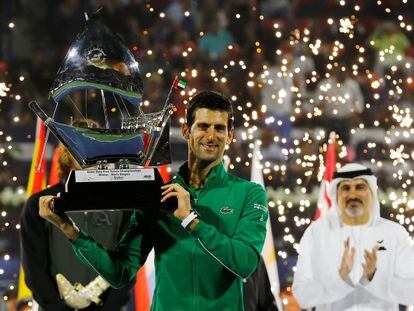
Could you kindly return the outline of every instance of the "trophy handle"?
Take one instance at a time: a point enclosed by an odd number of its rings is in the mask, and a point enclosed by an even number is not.
[[[165,130],[167,121],[162,125],[161,130],[155,138],[153,137],[150,138],[149,146],[150,151],[146,159],[145,160],[145,165],[143,166],[147,167],[149,166],[156,150],[158,146],[160,140]],[[168,125],[168,130],[170,129]]]
[[[167,123],[172,113],[173,107],[174,109],[174,105],[171,101],[171,96],[176,88],[176,87],[178,80],[178,76],[176,76],[171,86],[165,102],[161,119],[161,128],[160,132],[156,138],[155,136],[155,138],[151,135],[149,143],[149,148],[150,152],[147,156],[144,162],[145,164],[145,168],[149,166],[154,155],[156,149],[158,145],[160,139],[163,134],[164,131]]]
[[[56,128],[56,127],[53,122],[53,119],[46,114],[37,103],[36,101],[31,101],[28,105],[31,110],[40,118],[48,130],[46,138],[46,142],[47,140],[49,135],[49,131],[51,131],[56,137],[70,152],[78,163],[82,166],[86,165],[86,163],[83,159],[83,158],[78,155],[78,153],[74,152],[73,148],[64,140],[60,138],[61,136]],[[44,153],[44,149],[43,151],[42,155]]]
[[[47,116],[47,115],[41,108],[37,103],[37,102],[33,100],[34,101],[29,102],[28,106],[44,123],[47,127],[47,125],[51,119],[51,118]]]

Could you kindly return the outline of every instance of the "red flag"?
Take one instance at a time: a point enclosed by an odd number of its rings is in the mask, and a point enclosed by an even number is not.
[[[28,197],[37,192],[45,188],[46,184],[46,160],[44,154],[45,143],[46,129],[40,118],[37,118],[35,143],[33,156],[30,170],[26,196]]]
[[[335,132],[331,132],[329,136],[328,144],[325,161],[325,169],[323,177],[321,183],[320,190],[318,198],[317,207],[314,219],[315,220],[324,215],[328,210],[332,206],[331,201],[327,193],[327,191],[329,184],[332,180],[336,165],[335,140]]]
[[[58,183],[59,183],[60,179],[58,173],[58,162],[59,152],[60,148],[58,147],[56,148],[55,148],[54,152],[50,169],[49,178],[49,185],[54,185]]]
[[[167,183],[170,179],[170,173],[171,169],[169,165],[163,165],[158,167],[159,172],[162,178],[164,183]]]
[[[134,288],[135,300],[135,311],[146,311],[150,310],[151,300],[151,298],[146,278],[145,265],[139,269],[137,273],[136,280]]]
[[[37,118],[35,143],[32,161],[29,175],[29,179],[27,189],[26,197],[28,197],[35,193],[40,191],[46,187],[46,160],[44,154],[46,131],[46,129],[40,118]],[[20,267],[19,281],[18,286],[18,299],[20,300],[31,296],[31,292],[25,283],[24,278],[24,272],[22,267]]]

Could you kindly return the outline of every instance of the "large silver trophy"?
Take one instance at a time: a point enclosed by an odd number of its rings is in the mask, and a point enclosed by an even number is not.
[[[176,79],[168,94],[165,104],[158,112],[144,113],[141,108],[142,94],[142,80],[138,64],[132,54],[119,37],[112,32],[101,20],[98,12],[86,21],[84,30],[78,35],[68,52],[52,86],[48,102],[41,107],[34,101],[28,105],[42,120],[47,128],[69,151],[83,169],[72,171],[66,184],[66,189],[55,202],[55,211],[119,209],[130,209],[156,206],[160,204],[162,180],[156,166],[170,163],[169,134],[169,119],[174,107],[171,102],[172,92],[183,83]],[[67,111],[71,111],[80,118],[96,120],[100,113],[101,122],[105,125],[100,128],[78,127],[67,124]]]

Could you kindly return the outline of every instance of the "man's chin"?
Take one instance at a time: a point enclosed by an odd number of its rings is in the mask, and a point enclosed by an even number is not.
[[[217,157],[200,157],[199,160],[203,162],[215,162],[217,159]]]
[[[217,160],[218,156],[215,154],[201,154],[197,157],[198,159],[198,160],[206,162],[213,162]]]
[[[362,217],[364,215],[364,211],[363,209],[355,208],[346,208],[346,215],[351,218],[355,218]]]

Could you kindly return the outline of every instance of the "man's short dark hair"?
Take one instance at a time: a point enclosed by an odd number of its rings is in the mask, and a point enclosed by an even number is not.
[[[228,121],[227,125],[229,130],[233,127],[234,119],[233,109],[231,101],[221,93],[214,91],[200,91],[194,96],[190,99],[187,110],[186,116],[188,127],[189,125],[190,129],[194,122],[195,113],[197,109],[204,108],[226,112],[227,112],[228,116]]]

